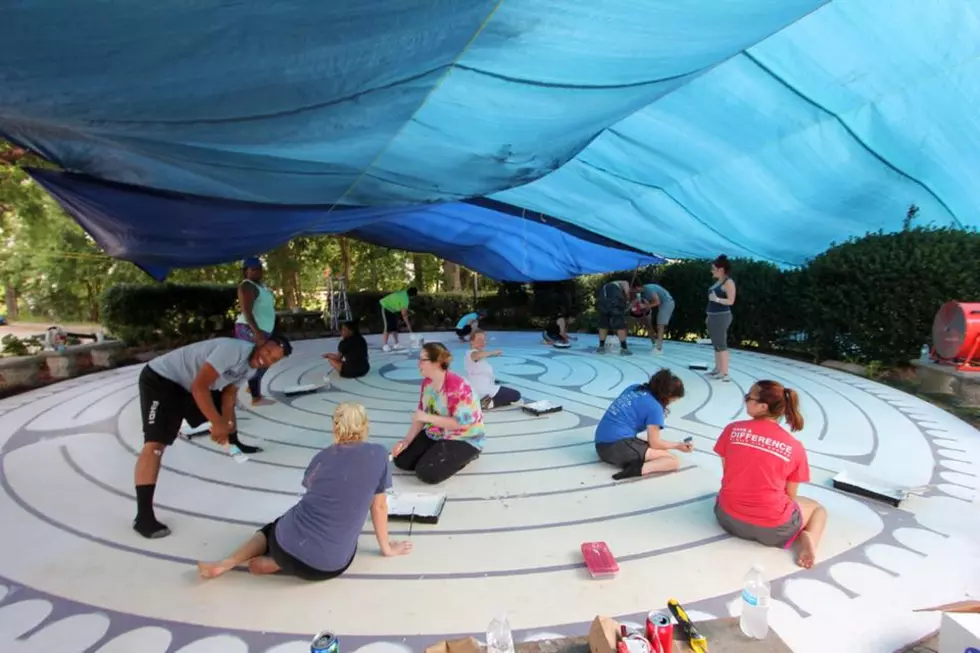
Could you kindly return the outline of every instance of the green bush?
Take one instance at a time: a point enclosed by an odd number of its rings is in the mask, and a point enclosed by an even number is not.
[[[945,228],[917,228],[893,234],[876,233],[835,246],[813,259],[805,269],[805,322],[819,357],[847,357],[859,360],[899,363],[915,357],[923,343],[931,343],[931,325],[940,306],[949,300],[980,301],[980,276],[977,263],[980,259],[980,234],[974,231]]]
[[[132,344],[156,343],[182,343],[231,333],[236,313],[237,297],[237,286],[194,284],[178,284],[169,283],[156,285],[119,284],[106,290],[102,298],[101,314],[104,326],[117,337]]]

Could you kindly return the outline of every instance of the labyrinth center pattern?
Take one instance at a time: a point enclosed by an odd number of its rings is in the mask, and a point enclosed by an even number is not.
[[[771,625],[797,650],[849,610],[864,609],[883,626],[878,638],[847,650],[883,650],[873,645],[928,628],[927,615],[895,625],[891,611],[943,601],[975,571],[966,538],[976,535],[980,433],[948,414],[909,395],[844,373],[760,354],[732,352],[732,383],[709,382],[687,364],[711,360],[707,347],[668,342],[663,356],[654,356],[646,342],[634,342],[634,357],[593,354],[595,337],[584,336],[570,351],[543,347],[535,334],[494,334],[488,347],[504,349],[504,356],[492,360],[499,382],[516,387],[528,398],[560,402],[565,411],[538,419],[512,409],[487,413],[488,444],[481,458],[439,488],[450,496],[439,525],[414,525],[411,556],[382,559],[368,522],[354,564],[342,578],[319,584],[236,572],[208,583],[197,579],[195,560],[219,558],[297,501],[303,469],[314,453],[331,442],[329,415],[340,401],[359,401],[369,409],[372,439],[389,447],[404,436],[420,390],[415,353],[382,353],[372,337],[372,373],[359,380],[334,379],[332,389],[288,399],[282,388],[321,380],[328,366],[319,354],[336,349],[335,340],[298,342],[293,356],[274,367],[265,378],[277,405],[239,411],[242,439],[266,449],[241,465],[208,441],[177,441],[164,458],[156,499],[158,515],[174,535],[154,542],[132,533],[134,457],[142,442],[135,366],[78,379],[0,401],[2,461],[0,564],[0,644],[53,638],[60,650],[141,651],[303,651],[313,632],[327,627],[340,633],[345,650],[418,650],[445,635],[482,633],[493,614],[506,610],[519,638],[576,632],[598,612],[640,621],[640,614],[677,597],[699,618],[731,614],[746,569],[760,561],[775,584]],[[788,553],[732,539],[717,526],[712,511],[722,469],[711,448],[724,425],[744,416],[742,396],[758,378],[773,378],[799,390],[807,425],[801,437],[809,452],[812,482],[800,491],[827,506],[830,522],[816,569],[799,571]],[[618,483],[611,480],[613,469],[595,460],[593,429],[611,400],[629,384],[644,380],[659,367],[669,367],[685,381],[687,395],[669,411],[667,438],[695,437],[696,453],[681,456],[681,470],[665,476]],[[924,492],[895,510],[830,490],[831,476],[849,466]],[[592,540],[606,540],[622,566],[616,580],[593,581],[584,570],[578,546]],[[461,372],[464,348],[449,334],[427,334],[455,351],[454,369]],[[396,473],[395,489],[433,491],[410,476]],[[406,525],[392,522],[392,538],[405,538]]]

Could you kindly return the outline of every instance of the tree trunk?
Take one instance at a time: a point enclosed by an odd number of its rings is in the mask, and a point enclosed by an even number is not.
[[[341,272],[347,283],[350,284],[351,278],[351,259],[350,244],[348,238],[344,236],[338,236],[341,259]]]
[[[447,260],[443,262],[443,269],[445,281],[445,290],[453,292],[459,292],[461,289],[461,285],[460,270],[458,265],[450,261]]]
[[[7,309],[7,317],[9,321],[17,320],[19,317],[18,298],[16,290],[12,285],[5,284],[5,301]]]
[[[421,293],[425,292],[425,282],[423,266],[423,256],[420,254],[413,254],[412,260],[413,264],[414,281],[414,285],[418,290]]]

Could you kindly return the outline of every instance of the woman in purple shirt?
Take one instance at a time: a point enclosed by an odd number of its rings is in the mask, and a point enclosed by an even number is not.
[[[367,442],[368,420],[364,407],[355,403],[344,403],[337,407],[333,420],[334,444],[316,454],[305,472],[303,484],[307,491],[296,505],[273,522],[265,526],[228,557],[218,562],[198,562],[200,575],[204,578],[215,578],[246,562],[252,574],[282,573],[313,581],[327,580],[343,574],[353,561],[360,533],[369,511],[382,555],[393,556],[408,554],[412,547],[410,542],[389,541],[386,491],[391,487],[391,474],[387,450],[381,445]]]

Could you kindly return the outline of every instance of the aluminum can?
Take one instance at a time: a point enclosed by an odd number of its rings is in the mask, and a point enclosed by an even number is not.
[[[311,643],[310,649],[311,653],[340,653],[339,640],[332,632],[324,630],[315,635]]]

